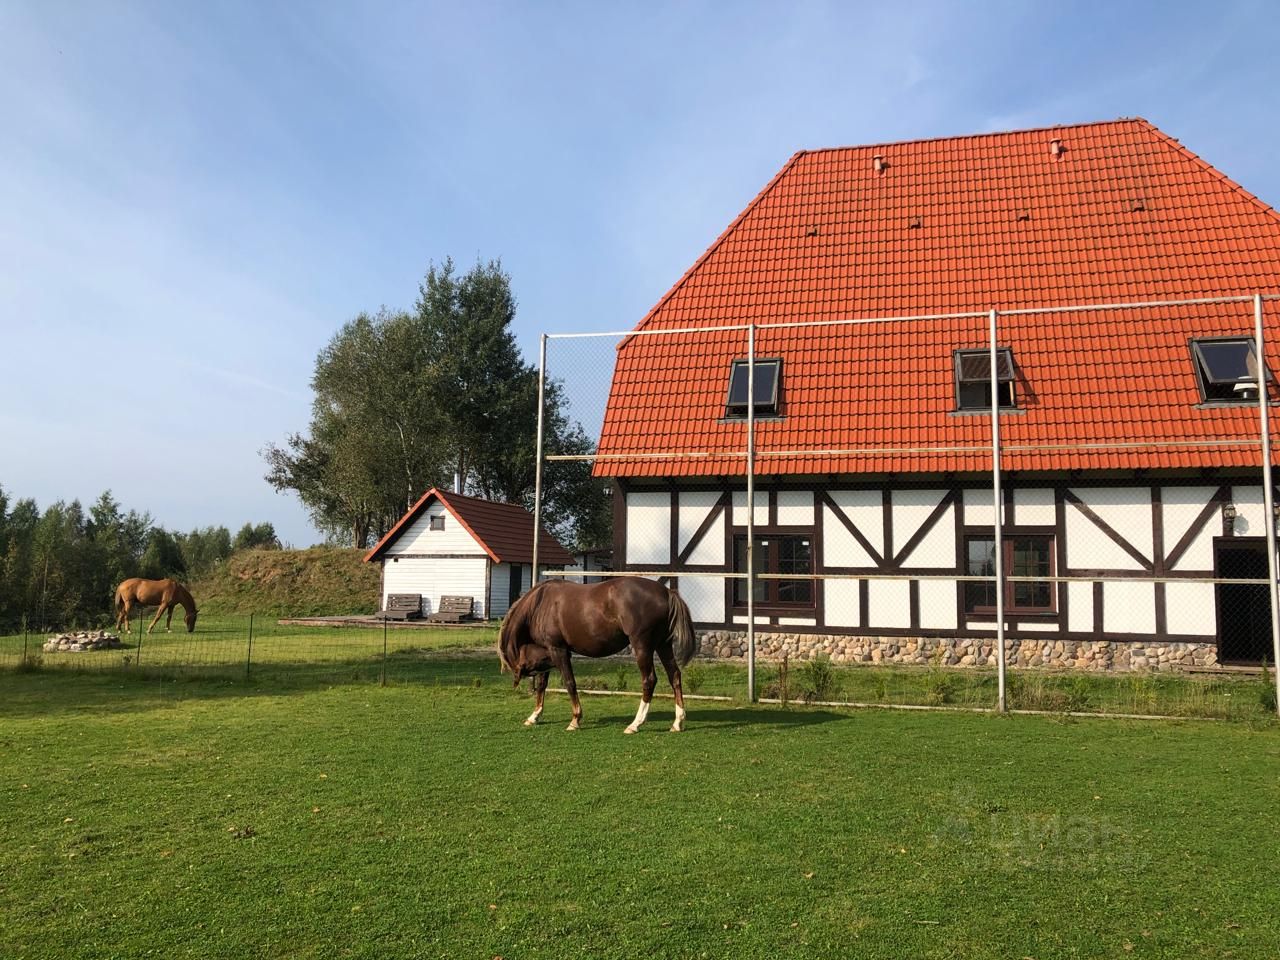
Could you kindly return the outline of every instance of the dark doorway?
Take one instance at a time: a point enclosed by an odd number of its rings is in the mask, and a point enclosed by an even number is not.
[[[1265,584],[1216,584],[1218,626],[1218,661],[1225,664],[1257,665],[1271,658],[1271,626],[1269,593]],[[1215,561],[1216,577],[1232,579],[1267,579],[1269,575],[1265,538],[1223,538],[1215,541]]]
[[[522,573],[523,567],[519,564],[512,564],[510,568],[509,589],[509,593],[508,600],[510,605],[514,604],[520,597],[522,593]]]

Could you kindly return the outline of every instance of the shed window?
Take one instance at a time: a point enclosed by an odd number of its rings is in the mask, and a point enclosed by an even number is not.
[[[781,378],[781,358],[755,360],[754,407],[756,417],[766,416],[778,416]],[[746,419],[749,372],[749,363],[746,359],[732,362],[725,417]]]
[[[957,350],[954,356],[956,390],[956,406],[958,410],[991,410],[990,350]],[[998,385],[998,404],[1000,408],[1015,408],[1016,404],[1012,350],[1007,347],[999,347],[996,354]]]
[[[430,531],[443,531],[445,528],[445,518],[443,514],[439,515],[430,516],[429,527]]]
[[[1042,535],[1009,535],[1002,540],[1004,567],[1010,577],[1045,578],[1054,576],[1054,538]],[[1005,607],[1008,612],[1034,613],[1053,613],[1056,609],[1055,583],[1048,579],[1005,581]],[[995,541],[993,536],[978,535],[966,538],[965,555],[965,573],[972,576],[995,577]],[[996,605],[996,584],[991,581],[964,581],[963,587],[966,612],[992,612]]]
[[[1194,364],[1202,398],[1206,402],[1257,400],[1257,357],[1252,338],[1194,339],[1191,344]],[[1268,380],[1273,379],[1269,370],[1266,375]]]

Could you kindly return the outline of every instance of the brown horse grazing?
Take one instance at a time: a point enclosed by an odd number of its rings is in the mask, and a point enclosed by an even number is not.
[[[194,631],[197,615],[197,609],[193,597],[185,587],[173,579],[155,580],[132,578],[121,583],[115,593],[115,606],[117,613],[117,629],[121,629],[127,634],[130,630],[130,611],[135,604],[140,607],[159,606],[158,612],[146,632],[151,633],[159,619],[167,612],[166,631],[170,630],[174,606],[181,605],[185,611],[185,622],[189,633]]]
[[[555,580],[538,583],[510,608],[499,629],[498,652],[504,670],[512,671],[516,687],[525,676],[532,676],[536,707],[524,724],[534,726],[541,715],[550,668],[558,669],[572,701],[573,718],[567,729],[579,730],[582,713],[570,660],[573,653],[598,658],[618,653],[631,644],[642,676],[642,699],[635,717],[625,732],[634,734],[645,721],[657,681],[653,655],[661,659],[675,696],[675,718],[671,731],[680,732],[686,715],[679,670],[694,656],[698,644],[688,607],[676,592],[650,579],[623,576],[588,585]]]

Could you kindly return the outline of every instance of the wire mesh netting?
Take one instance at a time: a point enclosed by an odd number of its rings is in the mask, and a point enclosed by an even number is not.
[[[1271,373],[1280,357],[1266,333],[1259,363],[1260,298],[1242,297],[860,321],[650,329],[615,335],[550,335],[545,341],[550,421],[579,425],[577,450],[544,436],[543,518],[589,558],[570,570],[542,569],[543,577],[647,576],[676,588],[691,608],[705,659],[694,668],[697,684],[769,699],[1229,715],[1241,701],[1258,706],[1269,694],[1241,692],[1274,657],[1274,510],[1264,475],[1262,420],[1278,397]],[[573,529],[564,490],[589,485],[600,503],[589,528]],[[1260,403],[1258,369],[1267,383]]]

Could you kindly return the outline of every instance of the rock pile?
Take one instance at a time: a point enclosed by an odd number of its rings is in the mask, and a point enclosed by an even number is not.
[[[50,637],[43,646],[44,652],[75,652],[104,649],[119,649],[125,646],[116,635],[99,630],[94,632],[85,632],[65,633]]]

